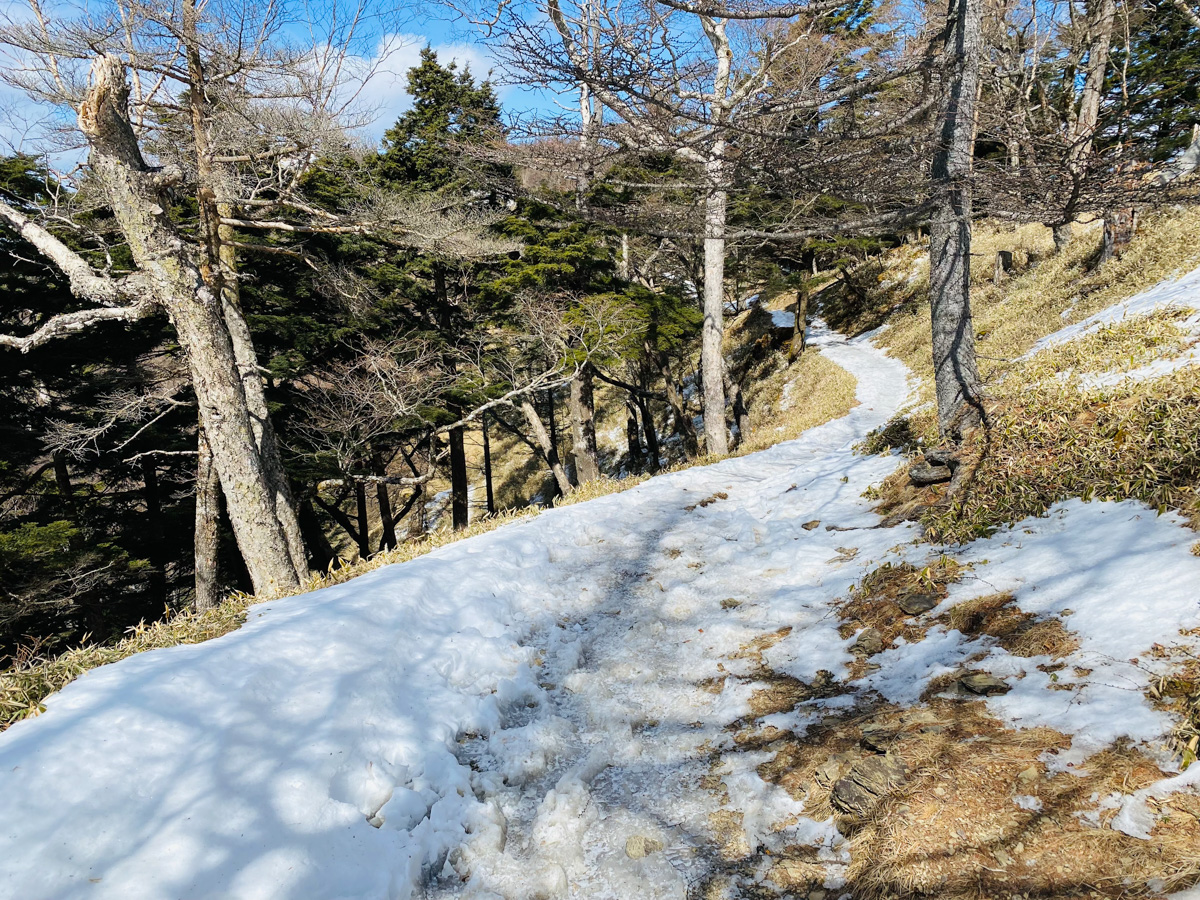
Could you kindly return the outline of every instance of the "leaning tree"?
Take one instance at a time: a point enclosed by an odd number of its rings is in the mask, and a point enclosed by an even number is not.
[[[309,574],[305,549],[270,419],[260,370],[240,300],[238,263],[240,254],[268,252],[307,258],[300,240],[318,234],[367,234],[408,246],[450,248],[474,230],[469,218],[372,190],[354,192],[355,201],[335,211],[310,205],[303,192],[304,179],[319,163],[361,155],[347,128],[363,122],[355,116],[357,90],[371,73],[366,65],[380,33],[392,31],[361,4],[311,20],[305,4],[129,0],[78,6],[75,16],[48,15],[36,0],[29,0],[28,12],[0,27],[0,42],[11,62],[4,77],[39,101],[75,114],[74,136],[82,136],[88,162],[71,200],[109,208],[134,264],[130,272],[108,269],[69,247],[56,231],[64,219],[53,209],[0,201],[0,218],[68,277],[81,308],[42,320],[29,334],[0,336],[0,344],[26,352],[98,322],[165,314],[173,325],[190,370],[201,422],[197,476],[197,603],[210,603],[217,483],[255,590],[267,594],[296,590]],[[290,236],[293,244],[247,238],[255,233]]]

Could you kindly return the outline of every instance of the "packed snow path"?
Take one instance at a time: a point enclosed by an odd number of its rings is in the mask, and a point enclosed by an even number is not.
[[[847,342],[821,332],[813,342],[858,378],[858,404],[847,416],[762,453],[654,479],[625,493],[557,510],[325,590],[254,607],[244,628],[213,642],[146,653],[88,673],[48,702],[48,712],[0,734],[0,898],[290,898],[475,898],[479,900],[683,898],[722,867],[720,848],[734,838],[754,846],[816,845],[832,888],[847,857],[832,824],[802,817],[802,805],[755,773],[768,752],[733,752],[731,725],[747,716],[758,670],[743,649],[761,635],[792,629],[761,655],[772,670],[810,683],[822,669],[840,676],[851,657],[833,603],[882,560],[919,559],[929,552],[909,526],[882,529],[861,493],[896,468],[896,457],[855,457],[852,444],[894,414],[908,394],[905,369],[861,339]],[[1071,502],[973,547],[974,578],[954,587],[947,605],[983,591],[1012,590],[1021,604],[1046,613],[1073,606],[1084,646],[1099,677],[1069,696],[1046,689],[1037,657],[1023,661],[934,625],[927,640],[887,650],[863,685],[899,702],[914,701],[929,680],[972,659],[1023,686],[987,703],[1003,719],[1147,741],[1171,726],[1137,692],[1156,672],[1122,662],[1195,622],[1200,560],[1188,553],[1196,535],[1138,505]],[[794,732],[855,698],[844,694],[760,721]],[[1153,826],[1135,803],[1130,833]],[[1116,595],[1138,615],[1117,615]]]
[[[895,530],[826,531],[875,525],[861,491],[894,469],[895,459],[854,457],[850,445],[891,415],[908,394],[905,368],[861,340],[847,343],[827,333],[814,342],[859,379],[858,405],[850,415],[764,453],[662,477],[618,495],[558,510],[322,591],[254,607],[244,628],[214,642],[149,652],[89,673],[50,700],[47,712],[0,735],[0,896],[13,898],[408,897],[435,874],[434,894],[492,890],[502,896],[679,897],[702,866],[715,797],[698,786],[710,760],[704,747],[728,740],[723,727],[747,712],[748,686],[732,682],[718,695],[697,687],[738,669],[726,656],[765,630],[795,625],[797,677],[844,659],[844,642],[830,636],[827,604],[861,575],[863,563],[905,536]],[[624,853],[627,836],[661,839],[667,850],[635,862]],[[783,793],[760,782],[759,810],[749,810],[748,827]],[[448,859],[475,873],[465,885],[449,873]],[[863,550],[851,565],[839,561],[850,547]]]

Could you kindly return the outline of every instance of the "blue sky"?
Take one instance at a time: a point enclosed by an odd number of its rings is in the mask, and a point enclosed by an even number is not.
[[[359,99],[374,115],[374,122],[360,133],[369,140],[378,140],[395,119],[412,105],[406,90],[407,71],[418,63],[421,48],[431,45],[444,65],[452,61],[469,68],[477,81],[484,80],[496,65],[483,42],[462,25],[449,21],[438,6],[425,5],[410,9],[397,29],[360,42],[359,56],[354,60],[359,71],[373,70],[374,74],[361,90]],[[55,114],[52,109],[34,103],[17,90],[0,84],[0,152],[39,152],[45,148],[44,129],[38,125]],[[497,72],[497,92],[507,113],[552,108],[553,98],[504,81]],[[10,20],[28,19],[27,7],[23,0],[0,0],[0,17]],[[66,0],[57,8],[64,12],[73,7],[77,9],[82,0]],[[58,164],[73,162],[71,155],[55,154]],[[307,7],[319,11],[321,0]]]

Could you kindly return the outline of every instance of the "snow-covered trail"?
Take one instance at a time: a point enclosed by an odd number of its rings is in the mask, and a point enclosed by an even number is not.
[[[775,669],[805,680],[850,658],[828,606],[896,544],[915,536],[905,528],[880,529],[861,492],[895,468],[895,458],[854,456],[851,445],[892,415],[908,396],[906,370],[863,339],[848,342],[824,332],[812,342],[858,378],[858,406],[847,416],[762,453],[661,477],[624,493],[557,510],[325,590],[255,607],[243,629],[206,644],[149,652],[89,673],[50,700],[47,712],[0,735],[0,898],[367,898],[411,896],[681,898],[713,862],[712,816],[725,800],[753,844],[800,806],[754,775],[755,753],[740,755],[744,770],[721,770],[727,797],[701,788],[715,754],[732,743],[726,726],[749,713],[751,663],[736,652],[763,632],[794,628],[766,654]],[[833,829],[806,820],[789,830],[788,841],[822,843],[835,861]],[[637,860],[625,851],[631,838],[661,841],[664,849]]]

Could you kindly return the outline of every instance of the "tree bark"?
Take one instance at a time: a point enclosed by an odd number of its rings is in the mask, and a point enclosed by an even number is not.
[[[380,551],[394,549],[398,544],[395,529],[395,521],[393,517],[389,492],[387,484],[381,482],[376,484],[376,497],[381,523],[381,536],[379,546]]]
[[[452,525],[455,532],[465,529],[469,523],[468,493],[469,489],[465,450],[464,428],[461,426],[450,430],[448,437],[450,455],[451,487]]]
[[[664,382],[666,399],[672,411],[674,422],[674,430],[682,439],[685,455],[690,459],[699,455],[699,440],[692,417],[688,413],[686,403],[675,380],[669,359],[666,354],[652,352],[648,345],[645,350],[655,359]]]
[[[198,456],[195,495],[194,554],[195,608],[202,611],[214,607],[220,602],[219,589],[219,524],[221,487],[218,474],[214,465],[212,453],[202,427],[198,434]]]
[[[234,218],[236,211],[222,194],[228,179],[216,171],[208,135],[210,116],[207,97],[206,76],[201,59],[196,0],[183,0],[183,39],[188,68],[189,94],[197,168],[197,196],[201,229],[206,240],[200,263],[201,274],[219,293],[223,314],[241,376],[247,404],[265,475],[275,498],[276,514],[286,538],[292,562],[301,583],[309,576],[307,552],[270,417],[251,333],[241,309],[235,234],[233,227],[221,223],[222,218]]]
[[[336,557],[335,553],[314,510],[311,499],[304,499],[298,505],[297,513],[304,533],[306,546],[312,551],[313,567],[317,570],[323,572],[328,570]]]
[[[366,485],[364,481],[354,481],[354,487],[357,524],[357,540],[359,559],[364,560],[368,559],[371,554],[369,538],[369,513],[367,504]]]
[[[983,412],[980,380],[977,366],[970,303],[971,200],[970,178],[975,97],[979,70],[981,34],[981,0],[950,0],[949,17],[953,25],[948,31],[945,57],[952,62],[945,91],[938,144],[931,167],[935,204],[930,226],[930,286],[932,337],[939,430],[944,437],[956,437],[972,429],[981,421]]]
[[[722,456],[728,453],[728,432],[725,420],[725,397],[723,387],[724,364],[722,350],[724,303],[725,234],[727,203],[725,164],[721,157],[724,149],[721,145],[705,167],[709,182],[705,206],[703,325],[702,330],[701,357],[703,381],[705,449],[709,455]]]
[[[528,396],[524,396],[521,402],[520,407],[531,429],[554,478],[559,492],[561,496],[567,496],[572,490],[572,486],[559,459],[558,453],[542,420]]]
[[[738,438],[736,443],[742,443],[747,437],[749,433],[749,419],[748,410],[745,404],[740,385],[730,372],[726,372],[726,390],[731,403],[734,420],[738,430]]]
[[[57,450],[52,456],[56,487],[58,493],[69,515],[74,517],[77,512],[72,481],[68,467],[66,453]]]
[[[163,195],[170,182],[169,173],[154,172],[145,164],[128,118],[129,90],[122,61],[114,55],[97,58],[92,69],[93,83],[79,111],[79,123],[91,146],[90,165],[103,188],[135,263],[150,282],[156,299],[170,314],[191,369],[202,421],[225,494],[231,523],[256,592],[268,596],[297,591],[301,582],[254,431],[238,360],[217,293],[205,279],[184,236],[179,233],[166,210],[170,205]]]
[[[158,605],[166,603],[166,584],[165,555],[163,551],[164,529],[159,486],[156,467],[152,456],[146,454],[140,461],[143,477],[144,496],[147,512],[146,523],[148,527],[146,542],[151,569],[149,584],[153,602]]]
[[[796,310],[792,338],[789,350],[789,363],[794,363],[803,353],[806,348],[807,326],[807,309],[809,297],[809,291],[807,281],[803,281],[797,293]]]
[[[644,459],[643,449],[639,433],[638,418],[632,397],[627,397],[626,402],[626,408],[627,418],[626,422],[627,454],[631,465],[639,468],[643,465]]]
[[[656,472],[661,468],[660,455],[661,451],[652,411],[649,405],[649,401],[643,396],[637,395],[634,399],[641,416],[643,433],[646,444],[646,455],[649,471]]]
[[[489,515],[494,515],[496,511],[493,483],[490,442],[487,412],[481,416],[481,423],[483,443],[483,456],[487,511]]]
[[[577,482],[581,485],[598,478],[600,473],[597,457],[597,448],[595,428],[593,377],[590,365],[584,365],[570,383],[570,414],[573,443],[572,452]]]

